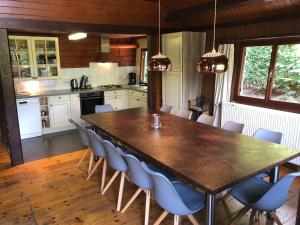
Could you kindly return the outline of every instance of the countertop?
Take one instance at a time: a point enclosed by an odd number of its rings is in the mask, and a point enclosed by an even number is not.
[[[134,90],[143,92],[147,93],[147,87],[145,86],[139,86],[135,85],[133,86],[125,85],[127,86],[123,86],[120,88],[108,88],[110,89],[105,88],[101,88],[97,87],[89,89],[81,89],[75,90],[69,89],[57,90],[53,90],[39,91],[34,93],[23,95],[25,94],[20,94],[16,93],[16,99],[22,99],[38,97],[51,96],[60,95],[64,95],[77,94],[90,92],[101,91],[105,91],[124,90]]]

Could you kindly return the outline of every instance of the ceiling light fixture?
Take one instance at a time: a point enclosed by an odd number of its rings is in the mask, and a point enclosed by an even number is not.
[[[71,40],[78,40],[83,39],[87,37],[87,33],[81,32],[77,32],[79,33],[75,33],[68,35],[68,39]]]
[[[158,44],[159,50],[157,55],[152,56],[149,62],[148,66],[148,70],[151,71],[162,71],[160,72],[166,71],[170,71],[171,69],[171,63],[170,59],[166,56],[161,54],[161,45],[160,40],[161,36],[160,29],[161,13],[160,6],[160,0],[159,1],[159,36],[158,34],[159,39]]]
[[[202,55],[198,64],[198,71],[201,73],[222,73],[226,71],[228,66],[228,61],[227,57],[223,54],[215,50],[215,43],[216,23],[217,4],[217,0],[215,0],[214,17],[213,39],[213,48],[211,52],[206,53]]]

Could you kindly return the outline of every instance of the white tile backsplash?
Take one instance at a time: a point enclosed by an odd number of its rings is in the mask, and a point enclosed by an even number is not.
[[[136,66],[118,67],[118,63],[104,63],[100,64],[96,63],[90,63],[90,67],[82,68],[73,68],[61,69],[60,75],[57,79],[53,80],[26,81],[15,81],[15,88],[16,92],[23,92],[25,91],[31,93],[38,91],[47,90],[53,90],[70,89],[70,79],[77,79],[79,84],[80,79],[82,75],[86,75],[89,77],[89,81],[93,87],[97,87],[98,85],[115,84],[125,85],[128,84],[128,73],[132,72],[136,72]],[[34,81],[34,85],[32,84]]]

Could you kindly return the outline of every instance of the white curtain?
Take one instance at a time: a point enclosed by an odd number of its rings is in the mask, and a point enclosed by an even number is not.
[[[234,44],[222,44],[224,45],[219,45],[218,52],[222,53],[227,56],[228,60],[228,68],[226,72],[221,74],[216,74],[215,84],[214,105],[214,120],[213,124],[216,128],[221,126],[221,112],[222,102],[229,101],[230,101],[231,88],[233,71],[234,63]]]

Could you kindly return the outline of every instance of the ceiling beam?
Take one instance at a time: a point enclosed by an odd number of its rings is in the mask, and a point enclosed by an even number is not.
[[[191,17],[197,14],[206,13],[204,12],[212,11],[214,8],[214,1],[211,1],[211,2],[200,4],[185,8],[171,11],[167,14],[166,19],[167,21],[171,21],[183,19],[189,17]],[[267,0],[230,0],[232,1],[224,0],[219,0],[217,4],[217,10],[224,10],[230,8],[246,5],[253,3],[258,3],[267,2]]]
[[[255,18],[242,20],[229,22],[219,23],[216,24],[216,28],[222,29],[223,28],[233,27],[247,25],[262,23],[267,22],[279,21],[292,19],[296,19],[300,18],[299,9],[297,10],[294,11],[296,12],[284,13],[270,16]],[[212,23],[211,25],[207,25],[201,26],[190,27],[185,30],[189,31],[206,31],[214,29]]]

